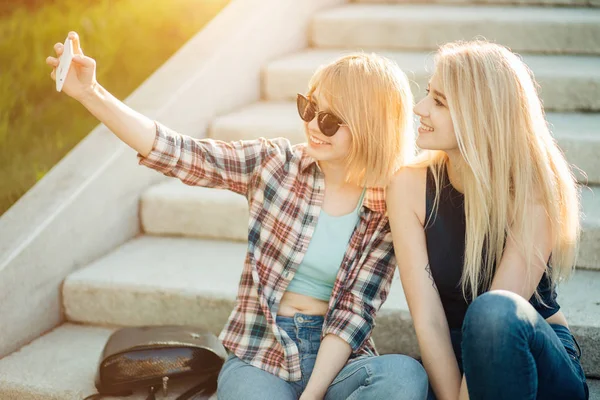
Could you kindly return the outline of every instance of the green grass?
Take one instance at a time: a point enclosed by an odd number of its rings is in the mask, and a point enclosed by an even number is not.
[[[76,102],[63,93],[56,92],[54,82],[50,77],[51,68],[45,64],[46,56],[54,55],[53,46],[56,42],[63,42],[68,32],[73,29],[79,33],[83,52],[97,60],[97,80],[118,98],[124,99],[227,4],[228,0],[74,0],[30,1],[29,6],[0,10],[0,110],[0,216],[12,205],[97,125],[98,121]]]

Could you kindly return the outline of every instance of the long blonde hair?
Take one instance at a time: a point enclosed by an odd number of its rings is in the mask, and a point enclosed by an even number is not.
[[[437,53],[435,73],[446,97],[460,152],[465,162],[459,173],[464,186],[466,229],[462,291],[476,297],[480,289],[488,290],[493,278],[494,266],[499,265],[508,236],[517,243],[526,262],[528,275],[532,272],[533,260],[542,256],[534,253],[533,220],[531,211],[535,204],[542,204],[551,223],[552,245],[550,280],[555,284],[570,274],[575,265],[580,228],[579,215],[579,197],[574,176],[560,149],[550,133],[532,73],[519,57],[504,47],[483,41],[449,43],[441,47]],[[419,157],[419,164],[429,166],[433,171],[437,187],[435,204],[439,203],[440,180],[449,158],[443,151],[424,151]]]
[[[406,75],[395,63],[385,58],[374,54],[354,53],[343,57],[318,69],[310,80],[308,96],[310,97],[318,88],[329,104],[331,112],[341,118],[348,126],[352,136],[351,149],[346,160],[347,170],[347,181],[361,186],[384,187],[396,171],[403,165],[412,160],[416,150],[412,116],[413,96]]]

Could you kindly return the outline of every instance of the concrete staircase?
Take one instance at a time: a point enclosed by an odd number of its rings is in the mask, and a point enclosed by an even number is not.
[[[295,143],[303,140],[302,126],[292,101],[296,93],[306,91],[308,80],[317,66],[353,49],[377,51],[397,61],[413,81],[415,97],[420,98],[431,70],[431,55],[437,44],[456,39],[469,39],[479,35],[509,46],[522,53],[542,87],[541,94],[557,139],[570,161],[586,173],[581,173],[584,229],[578,266],[572,280],[559,287],[559,301],[583,350],[582,364],[590,377],[600,378],[600,7],[600,1],[562,0],[491,0],[468,4],[464,1],[441,0],[434,4],[406,4],[402,1],[364,0],[315,14],[309,33],[314,48],[273,61],[264,67],[262,101],[214,120],[210,129],[210,137],[227,140],[285,136]],[[207,328],[217,334],[225,322],[234,302],[244,256],[247,231],[247,206],[244,198],[229,192],[186,186],[176,180],[149,188],[140,201],[140,217],[144,235],[134,239],[66,279],[63,288],[63,306],[68,322],[0,361],[0,400],[79,399],[94,392],[93,379],[99,354],[108,336],[116,327],[146,324],[193,324]],[[417,355],[417,345],[402,287],[396,278],[389,298],[378,316],[375,340],[381,353],[398,352]],[[590,379],[591,399],[600,399],[600,381]]]

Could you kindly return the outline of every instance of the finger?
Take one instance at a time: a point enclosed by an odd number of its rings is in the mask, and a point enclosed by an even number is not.
[[[51,57],[47,57],[46,62],[47,64],[51,66],[56,67],[59,65],[59,62],[57,58]]]
[[[62,54],[64,50],[64,47],[62,43],[57,43],[54,45],[54,49],[58,57],[60,57]]]
[[[72,60],[76,63],[84,67],[94,67],[94,61],[92,58],[82,55],[75,55]]]
[[[50,75],[53,80],[56,81],[56,68],[54,68]]]
[[[73,44],[74,55],[75,54],[83,54],[83,52],[81,48],[80,41],[79,37],[77,33],[73,31],[69,32],[68,37],[72,40]]]

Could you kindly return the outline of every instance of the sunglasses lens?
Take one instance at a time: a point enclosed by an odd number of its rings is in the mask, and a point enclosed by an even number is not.
[[[311,122],[315,115],[315,110],[313,104],[305,97],[299,94],[297,98],[297,104],[298,112],[302,120],[306,122]]]
[[[321,113],[318,117],[318,125],[321,132],[325,135],[329,137],[333,136],[338,130],[341,122],[338,118],[331,114],[327,113]]]

